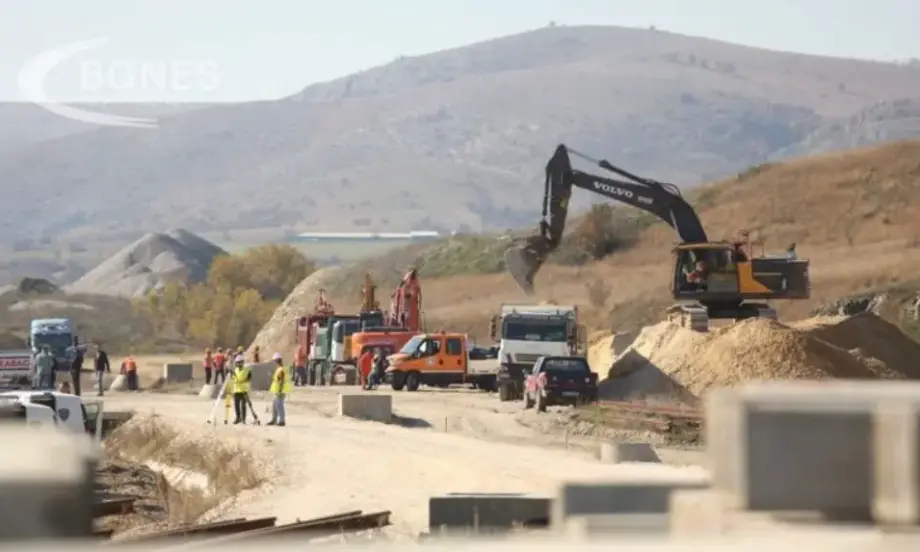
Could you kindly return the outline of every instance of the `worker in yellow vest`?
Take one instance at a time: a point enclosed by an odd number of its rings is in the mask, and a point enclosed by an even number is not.
[[[272,416],[271,420],[267,425],[283,427],[286,425],[285,416],[285,402],[287,395],[291,394],[293,383],[293,368],[284,366],[283,358],[280,353],[273,354],[273,360],[276,366],[269,392],[273,394],[272,411]]]
[[[238,355],[234,360],[234,367],[232,373],[232,389],[235,413],[236,416],[234,424],[246,423],[248,398],[252,376],[251,368],[245,364],[245,360],[243,355]]]

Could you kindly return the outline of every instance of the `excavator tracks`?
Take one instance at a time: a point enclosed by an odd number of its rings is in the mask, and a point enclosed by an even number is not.
[[[699,305],[676,304],[666,310],[668,323],[684,328],[699,332],[708,332],[710,319],[706,307]],[[736,316],[732,317],[735,322],[751,318],[763,318],[777,320],[778,316],[775,309],[765,304],[746,304],[738,311]]]

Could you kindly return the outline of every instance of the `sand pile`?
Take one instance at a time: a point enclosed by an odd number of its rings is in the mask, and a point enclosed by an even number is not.
[[[601,396],[611,399],[662,397],[687,399],[700,396],[710,388],[760,380],[799,379],[818,380],[832,378],[868,379],[901,379],[918,377],[920,362],[920,346],[886,322],[870,314],[856,317],[838,317],[804,321],[791,327],[772,320],[760,319],[745,320],[707,333],[698,333],[671,325],[665,322],[644,328],[629,348],[615,358],[610,371],[614,378],[601,383]]]
[[[227,252],[212,243],[185,230],[177,229],[162,233],[149,233],[121,250],[76,281],[63,289],[69,293],[108,295],[127,297],[140,297],[171,279],[177,279],[189,283],[196,283],[204,280],[214,258]]]
[[[818,317],[791,324],[795,328],[850,352],[856,356],[883,363],[887,369],[913,379],[920,379],[920,344],[907,336],[896,326],[872,313],[863,313],[852,316],[838,316]]]
[[[320,289],[324,288],[328,289],[342,274],[346,270],[342,267],[327,267],[314,272],[302,281],[289,295],[276,310],[271,318],[262,328],[251,345],[248,355],[257,344],[265,357],[279,351],[287,358],[293,354],[296,343],[295,338],[295,323],[299,317],[309,314],[313,309]]]

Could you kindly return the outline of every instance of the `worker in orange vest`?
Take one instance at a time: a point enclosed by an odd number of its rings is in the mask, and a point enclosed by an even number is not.
[[[210,385],[213,373],[214,365],[214,359],[212,355],[211,347],[207,347],[205,352],[205,356],[203,360],[203,366],[205,374],[206,385]]]
[[[130,391],[138,391],[137,363],[132,354],[130,355],[122,362],[121,369],[121,373],[125,376],[127,389]]]
[[[299,386],[303,386],[307,385],[307,373],[306,366],[307,358],[305,348],[302,346],[298,346],[295,351],[294,358],[294,385]]]
[[[222,347],[218,347],[217,352],[214,356],[214,384],[218,384],[218,379],[222,385],[226,379],[227,357]]]
[[[373,367],[373,360],[374,356],[371,349],[369,347],[360,355],[358,363],[359,370],[362,388],[366,390],[370,390],[370,374]]]

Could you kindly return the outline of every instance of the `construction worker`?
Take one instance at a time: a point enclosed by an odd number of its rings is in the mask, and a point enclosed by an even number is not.
[[[98,391],[98,396],[103,396],[104,392],[105,374],[111,372],[110,364],[108,356],[101,343],[96,342],[96,355],[94,361],[94,366]]]
[[[284,366],[282,355],[276,352],[273,356],[273,360],[276,366],[269,392],[273,394],[272,411],[272,416],[267,425],[276,425],[283,428],[286,425],[285,418],[285,401],[287,396],[291,392],[293,384],[293,370],[289,367]]]
[[[299,346],[295,349],[294,362],[294,370],[295,374],[294,381],[294,385],[299,386],[305,386],[307,383],[307,376],[306,363],[307,361],[305,347],[303,346]]]
[[[260,363],[260,349],[259,345],[256,345],[253,349],[252,357],[253,359],[253,363],[257,364]]]
[[[233,388],[232,387],[234,405],[236,418],[234,424],[246,423],[248,397],[252,376],[251,369],[245,365],[245,357],[241,354],[235,357],[234,362],[234,367],[231,375]]]
[[[207,347],[205,352],[205,356],[203,360],[203,366],[205,374],[206,385],[210,385],[213,373],[214,365],[214,359],[212,355],[211,347]]]
[[[130,391],[137,391],[139,387],[138,386],[137,364],[133,355],[128,355],[121,364],[121,374],[125,375],[127,390]]]
[[[214,383],[218,385],[218,379],[222,385],[226,379],[227,357],[222,347],[218,347],[214,359],[214,367],[215,371],[214,378]]]
[[[359,374],[361,381],[362,388],[366,390],[370,390],[370,379],[371,371],[373,367],[374,357],[372,350],[368,347],[360,356],[358,362]]]
[[[55,359],[49,346],[44,345],[33,359],[33,366],[32,370],[33,378],[33,389],[53,389],[53,384],[52,373],[54,369]]]
[[[73,394],[79,396],[81,395],[82,387],[81,377],[84,360],[84,354],[82,348],[75,346],[74,355],[70,368],[70,372],[72,383]]]

